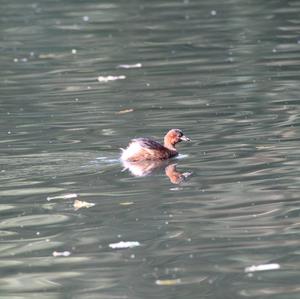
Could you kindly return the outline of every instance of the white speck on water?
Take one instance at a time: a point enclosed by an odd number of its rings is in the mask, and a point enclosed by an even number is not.
[[[120,80],[126,79],[126,76],[122,75],[117,76],[113,76],[109,75],[111,76],[98,76],[97,80],[100,82],[106,82]]]
[[[88,22],[90,20],[89,16],[83,16],[82,20],[83,18],[83,21]]]
[[[184,189],[180,187],[174,187],[169,189],[171,190],[169,191],[179,191]]]
[[[142,66],[142,64],[141,63],[138,63],[134,64],[122,64],[118,65],[118,68],[130,69],[131,68],[141,68]]]
[[[41,232],[36,232],[36,236],[37,234],[39,237],[40,233]]]
[[[13,60],[14,62],[18,62],[19,61],[18,58],[14,58]]]
[[[276,53],[277,51],[276,47],[275,49],[274,47],[272,50],[273,53]]]
[[[75,98],[75,101],[78,102],[80,100],[77,98]]]
[[[29,60],[25,57],[20,60],[23,62],[27,62]]]
[[[10,135],[11,133],[11,131],[8,131],[7,134]]]
[[[102,134],[106,136],[111,136],[115,134],[116,132],[112,129],[106,128],[108,129],[102,129]]]
[[[32,57],[36,54],[32,51],[30,53],[31,58]]]
[[[132,248],[137,247],[141,245],[138,241],[125,241],[127,242],[122,241],[121,242],[115,243],[113,243],[109,244],[109,247],[113,249],[121,249]]]
[[[77,50],[76,49],[72,49],[71,53],[72,51],[72,54],[76,54],[77,52]]]
[[[277,263],[273,263],[269,264],[254,265],[247,267],[246,267],[244,271],[247,273],[250,272],[262,271],[275,270],[280,269],[280,265]]]
[[[216,16],[217,15],[217,11],[215,10],[211,10],[210,14],[213,16]]]
[[[135,259],[135,254],[131,254],[130,257],[131,259]]]
[[[79,196],[75,193],[71,193],[69,194],[65,194],[51,197],[47,197],[47,201],[49,201],[55,199],[69,199],[76,198]]]
[[[146,86],[149,87],[150,87],[150,83],[146,83]]]
[[[66,251],[60,252],[55,251],[51,254],[55,257],[62,257],[60,256],[65,257],[67,257],[71,255],[71,252],[70,251]]]

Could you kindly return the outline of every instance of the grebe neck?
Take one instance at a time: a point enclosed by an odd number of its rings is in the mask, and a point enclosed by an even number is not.
[[[175,147],[172,143],[167,140],[164,140],[164,147],[165,147],[170,150],[173,151],[177,152],[176,151],[176,148]]]

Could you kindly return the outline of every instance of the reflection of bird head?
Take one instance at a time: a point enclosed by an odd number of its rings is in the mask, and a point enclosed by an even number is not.
[[[179,184],[184,181],[187,177],[188,177],[193,173],[189,172],[182,173],[176,170],[176,164],[170,164],[165,168],[165,172],[168,177],[169,177],[170,181],[174,184]]]
[[[155,161],[148,160],[144,161],[136,162],[122,161],[123,167],[123,171],[127,170],[128,169],[133,176],[138,177],[142,177],[147,176],[153,174],[153,172],[158,171],[165,169],[165,173],[173,184],[179,184],[184,181],[185,181],[185,179],[191,175],[191,172],[187,172],[183,173],[177,171],[175,163],[170,164],[170,162],[165,160],[161,160]]]

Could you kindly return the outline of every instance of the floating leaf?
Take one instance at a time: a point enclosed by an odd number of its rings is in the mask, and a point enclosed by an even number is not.
[[[75,200],[73,205],[76,211],[77,210],[81,208],[89,208],[95,206],[95,204],[94,203],[90,203],[85,201]]]
[[[179,279],[171,279],[167,280],[156,280],[155,283],[157,285],[165,286],[169,286],[176,285],[181,283],[181,280]]]
[[[135,203],[133,202],[121,202],[120,205],[125,206],[133,205]]]
[[[134,111],[134,109],[127,109],[123,110],[116,112],[116,114],[124,114],[129,113]]]

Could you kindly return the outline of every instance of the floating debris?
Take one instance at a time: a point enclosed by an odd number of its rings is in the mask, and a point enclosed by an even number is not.
[[[109,247],[113,249],[121,249],[132,248],[137,247],[141,245],[138,241],[125,241],[127,242],[122,241],[121,242],[115,243],[113,243],[109,244]]]
[[[176,285],[181,283],[181,280],[179,279],[171,279],[167,280],[156,280],[155,283],[156,285],[165,286],[169,286]]]
[[[57,252],[59,251],[55,251],[51,254],[55,257],[67,257],[71,255],[71,252],[69,251]]]
[[[90,203],[85,201],[75,200],[73,205],[76,211],[77,210],[83,208],[89,208],[95,206],[95,204],[94,203]]]
[[[50,59],[59,58],[63,56],[62,54],[60,55],[53,53],[49,53],[45,54],[40,54],[38,57],[41,59]]]
[[[141,63],[138,63],[134,64],[122,64],[118,65],[118,68],[130,69],[131,68],[141,68],[142,66],[142,64]]]
[[[275,270],[280,269],[280,265],[276,263],[273,263],[269,264],[254,265],[247,267],[246,267],[244,271],[247,273],[251,272],[262,271]]]
[[[77,50],[76,49],[72,49],[71,53],[72,51],[72,54],[76,54],[77,52]]]
[[[102,129],[102,134],[106,136],[110,136],[115,134],[116,132],[112,129],[108,128],[106,129]]]
[[[126,79],[126,76],[122,75],[118,76],[98,76],[97,80],[100,82],[107,82],[111,81],[120,80]]]
[[[271,146],[265,145],[260,145],[256,146],[257,151],[258,150],[271,149],[275,147],[276,146],[273,146],[269,145]]]
[[[71,193],[69,194],[65,194],[51,197],[47,197],[47,201],[49,201],[55,199],[69,199],[76,198],[79,196],[75,193]]]
[[[129,113],[134,111],[134,109],[127,109],[123,110],[116,112],[116,114],[124,114]]]
[[[135,203],[133,202],[121,202],[120,205],[125,206],[133,205]]]

